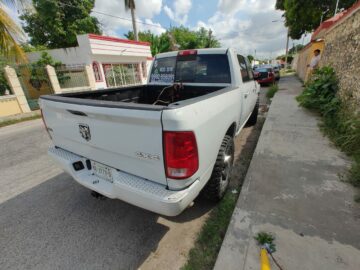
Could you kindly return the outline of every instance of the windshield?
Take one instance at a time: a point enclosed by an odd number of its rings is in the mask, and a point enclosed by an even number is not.
[[[177,56],[155,59],[152,69],[150,79],[150,83],[167,83],[182,82],[205,83],[231,83],[231,79],[228,58],[226,54],[210,54],[206,55]]]

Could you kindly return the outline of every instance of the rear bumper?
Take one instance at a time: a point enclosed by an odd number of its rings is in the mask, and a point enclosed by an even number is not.
[[[270,78],[256,79],[259,84],[269,83],[273,83],[275,81],[275,77],[272,77]]]
[[[78,183],[107,197],[114,199],[119,199],[134,205],[151,211],[160,214],[168,216],[175,216],[181,213],[198,195],[202,187],[199,180],[197,180],[185,189],[178,191],[167,190],[165,186],[112,168],[113,182],[110,182],[94,175],[91,169],[87,169],[86,164],[87,159],[60,148],[50,147],[47,153],[58,162],[66,172],[68,172]],[[85,168],[79,171],[75,171],[73,167],[73,162],[82,161]]]

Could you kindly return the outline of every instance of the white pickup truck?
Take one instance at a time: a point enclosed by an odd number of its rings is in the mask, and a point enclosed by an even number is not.
[[[221,200],[227,187],[234,158],[234,138],[246,124],[251,125],[257,123],[259,84],[254,80],[251,67],[247,59],[232,49],[219,48],[191,50],[159,54],[154,59],[147,84],[122,88],[42,96],[40,102],[44,124],[55,146],[49,148],[49,154],[80,184],[109,198],[116,198],[151,211],[168,216],[179,215],[201,192],[211,200]]]

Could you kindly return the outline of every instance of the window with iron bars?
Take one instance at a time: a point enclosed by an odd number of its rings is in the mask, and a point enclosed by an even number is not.
[[[141,80],[139,64],[135,64],[131,63],[132,64],[103,64],[103,68],[105,76],[105,79],[108,87],[116,87],[133,85],[142,84]]]

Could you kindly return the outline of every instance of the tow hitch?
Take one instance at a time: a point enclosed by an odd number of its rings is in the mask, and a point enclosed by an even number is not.
[[[95,191],[91,191],[91,196],[92,196],[97,199],[101,200],[105,200],[107,198],[105,196]]]

